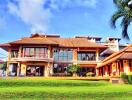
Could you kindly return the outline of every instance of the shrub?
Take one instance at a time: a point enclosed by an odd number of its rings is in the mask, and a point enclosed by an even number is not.
[[[7,63],[5,63],[7,62],[3,63],[0,69],[4,70],[5,72],[7,68]]]
[[[129,73],[128,76],[128,82],[131,83],[132,83],[132,73]]]
[[[127,73],[121,72],[121,78],[126,79],[128,79],[127,75],[125,74]]]
[[[70,74],[71,72],[73,76],[76,76],[77,72],[80,70],[80,66],[78,65],[71,65],[69,66],[68,66],[67,70]]]

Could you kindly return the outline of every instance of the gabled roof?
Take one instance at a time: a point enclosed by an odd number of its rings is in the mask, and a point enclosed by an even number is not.
[[[130,44],[130,45],[118,52],[113,54],[102,61],[102,64],[98,65],[97,68],[104,66],[113,62],[119,59],[131,59],[132,61],[132,44]]]
[[[101,48],[105,49],[108,47],[98,43],[95,43],[90,41],[85,38],[60,38],[59,35],[43,35],[36,33],[38,34],[31,35],[31,37],[27,37],[11,42],[8,43],[8,45],[12,45],[17,44],[17,45],[22,44],[37,44],[52,45],[56,45],[60,47],[84,47],[97,48]],[[1,45],[1,46],[5,46],[3,45],[5,44]]]

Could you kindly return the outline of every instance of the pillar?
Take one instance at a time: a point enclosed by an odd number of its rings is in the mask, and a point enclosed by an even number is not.
[[[96,67],[95,71],[96,69],[96,76],[99,76],[99,68],[97,69]]]
[[[51,46],[48,46],[48,58],[51,58],[52,55],[51,54],[52,51]]]
[[[118,62],[116,62],[116,72],[117,70],[116,75],[119,76],[120,75]]]
[[[108,73],[108,66],[105,66],[105,76],[109,76]]]
[[[11,48],[9,48],[8,51],[8,62],[11,58]]]
[[[46,67],[45,65],[44,75],[45,77],[49,77],[52,73],[53,75],[53,67],[50,65],[53,65],[49,62],[48,62]]]
[[[96,52],[96,61],[99,61],[99,49],[97,49]]]
[[[127,60],[123,60],[123,62],[124,72],[128,75],[130,72],[129,61]]]
[[[20,62],[18,62],[17,71],[17,76],[21,75],[20,74]]]
[[[26,64],[21,64],[21,70],[20,75],[25,76],[26,76]]]
[[[53,74],[53,63],[50,63],[49,68],[49,76],[52,76]]]
[[[6,75],[7,77],[9,74],[9,64],[11,63],[7,62],[7,64]]]
[[[73,51],[73,64],[77,64],[77,50],[75,48]]]
[[[22,46],[20,46],[19,49],[18,54],[18,58],[22,57]]]

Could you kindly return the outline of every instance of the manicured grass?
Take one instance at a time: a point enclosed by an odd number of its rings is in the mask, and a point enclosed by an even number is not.
[[[31,79],[32,78],[28,79],[22,78],[15,79],[11,78],[13,79],[0,79],[0,100],[22,100],[20,99],[29,100],[45,100],[43,99],[50,100],[91,100],[132,100],[132,85],[124,84],[126,85],[113,84],[106,82],[100,81],[96,81],[70,80],[57,80],[53,79],[51,80],[35,79],[37,78]]]

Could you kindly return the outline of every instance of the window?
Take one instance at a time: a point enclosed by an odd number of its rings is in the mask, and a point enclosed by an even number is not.
[[[59,50],[60,49],[54,49],[54,53],[53,56],[54,54],[54,59],[57,61],[71,61],[73,58],[73,54],[72,50],[67,49],[63,49]]]
[[[36,49],[36,57],[39,57],[39,50],[41,49],[37,48]]]
[[[11,58],[18,58],[18,50],[12,50],[11,53]]]
[[[23,48],[24,57],[36,57],[47,58],[48,53],[48,49],[46,48]]]
[[[35,49],[34,51],[35,48],[30,48],[29,51],[30,49],[29,53],[30,57],[34,57],[35,53]]]
[[[78,55],[78,60],[83,61],[95,61],[96,59],[96,53],[94,52],[79,52]]]
[[[24,57],[29,57],[30,53],[29,54],[30,50],[29,52],[30,48],[24,48]]]

